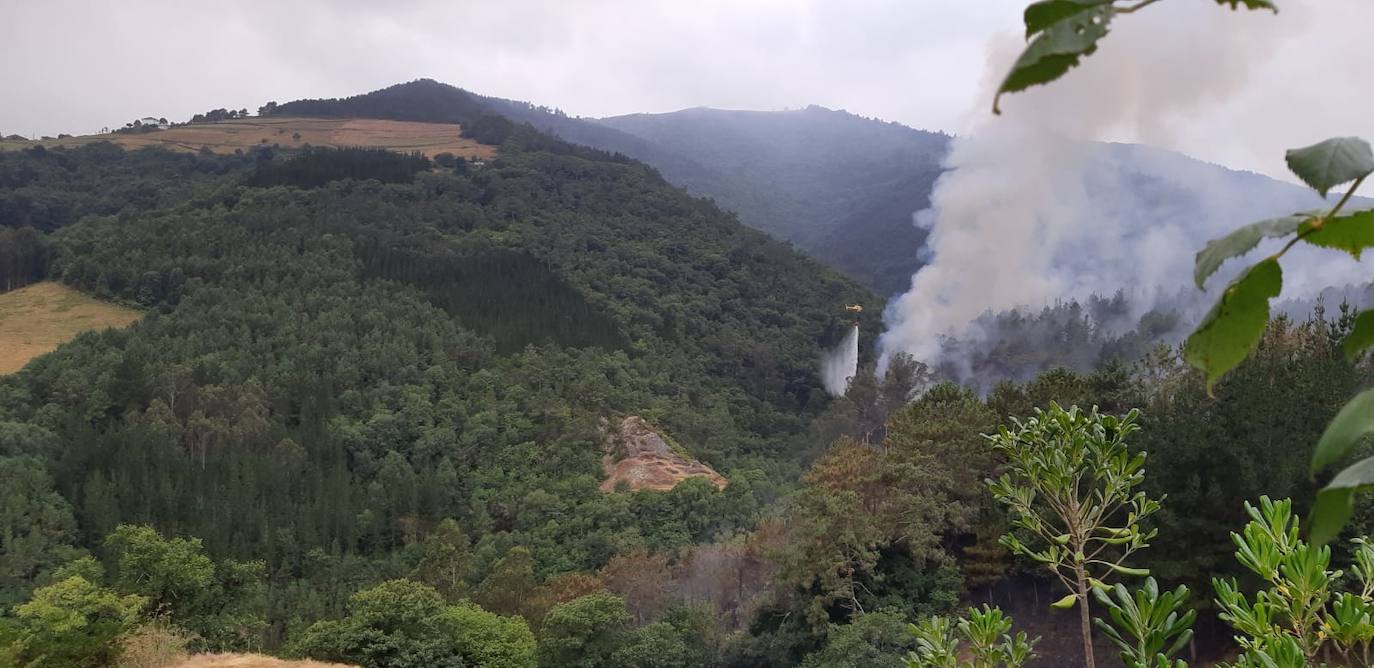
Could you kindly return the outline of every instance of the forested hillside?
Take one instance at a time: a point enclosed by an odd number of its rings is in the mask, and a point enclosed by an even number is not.
[[[375,118],[467,124],[470,132],[478,129],[477,119],[499,116],[584,145],[638,159],[655,168],[670,182],[737,214],[744,224],[784,240],[887,298],[910,289],[912,275],[927,262],[931,249],[924,247],[927,232],[915,215],[928,207],[952,138],[946,135],[815,106],[798,110],[759,112],[697,108],[663,114],[637,114],[599,119],[576,118],[547,107],[479,95],[441,83],[424,79],[344,99],[295,101],[274,106],[272,114]],[[1268,216],[1315,205],[1311,194],[1295,185],[1194,160],[1179,154],[1137,145],[1103,144],[1084,152],[1092,166],[1083,185],[1093,217],[1128,231],[1130,239],[1151,240],[1162,234],[1148,230],[1148,221],[1203,217],[1203,222],[1189,226],[1202,244],[1210,230],[1227,229],[1250,217]],[[1117,288],[1153,289],[1161,286],[1104,285],[1102,297],[1112,299]],[[1127,295],[1138,301],[1154,296]]]
[[[125,151],[106,145],[0,154],[4,230],[43,230],[44,275],[97,296],[144,308],[145,318],[127,330],[89,333],[0,381],[0,429],[6,490],[27,490],[6,521],[2,598],[7,609],[46,583],[126,589],[122,561],[106,562],[112,576],[51,570],[79,554],[113,555],[107,535],[145,524],[170,537],[196,537],[195,548],[229,571],[208,574],[225,592],[171,612],[209,648],[281,648],[312,621],[342,615],[349,595],[368,584],[413,574],[422,541],[446,518],[462,533],[473,588],[523,557],[537,583],[563,573],[596,571],[617,555],[670,551],[753,526],[778,488],[797,475],[808,450],[807,424],[826,404],[814,370],[816,357],[845,327],[841,303],[874,301],[862,288],[671,187],[648,167],[552,140],[507,123],[501,156],[485,166],[432,169],[427,159],[364,151],[317,149],[294,155],[217,156]],[[598,490],[606,420],[641,415],[732,481],[726,490],[686,483],[672,491],[604,494]],[[492,583],[486,606],[505,615],[517,610],[493,601],[504,586]],[[163,550],[162,537],[137,533],[139,549]],[[30,638],[27,652],[41,651],[44,640]]]
[[[885,296],[907,287],[924,234],[912,226],[912,213],[926,206],[948,137],[816,107],[793,112],[735,112],[701,109],[658,115],[638,115],[595,120],[570,117],[558,110],[515,101],[486,97],[430,80],[420,80],[349,98],[329,100],[302,100],[276,105],[271,113],[283,115],[380,118],[468,124],[485,115],[498,115],[577,143],[641,160],[658,169],[670,182],[700,196],[711,197],[747,225],[793,243],[807,253],[840,270]]]
[[[908,289],[926,233],[913,225],[913,213],[927,207],[950,137],[815,106],[799,110],[770,112],[691,109],[665,114],[640,114],[599,119],[599,123],[647,139],[663,150],[687,159],[704,169],[682,169],[674,163],[661,163],[652,155],[629,154],[658,166],[666,178],[696,194],[712,197],[725,208],[737,212],[744,223],[786,240],[885,296]]]
[[[470,126],[483,117],[499,116],[520,124],[529,124],[539,130],[575,143],[644,160],[656,166],[671,165],[683,170],[701,169],[669,151],[661,150],[651,142],[631,134],[587,120],[571,117],[559,110],[523,102],[484,96],[429,79],[421,79],[362,94],[340,99],[306,99],[271,105],[270,114],[276,116],[294,115],[320,117],[365,118],[464,124]]]
[[[994,601],[1039,636],[1040,666],[1074,666],[1078,650],[1063,632],[1077,613],[1045,609],[1059,585],[1041,567],[1006,551],[1012,516],[981,485],[1009,468],[983,437],[1058,402],[1118,415],[1141,409],[1130,455],[1149,454],[1143,489],[1164,504],[1148,521],[1153,545],[1130,563],[1203,592],[1213,579],[1245,576],[1229,538],[1257,496],[1292,497],[1303,514],[1312,496],[1308,448],[1349,393],[1374,381],[1369,359],[1349,361],[1341,350],[1354,319],[1331,302],[1271,321],[1254,355],[1210,391],[1174,348],[1155,343],[1176,325],[1165,311],[1133,319],[1129,295],[985,317],[988,340],[949,343],[969,366],[928,365],[898,354],[879,376],[872,347],[882,303],[863,287],[668,183],[654,168],[626,157],[570,144],[498,114],[483,100],[447,107],[453,88],[426,82],[391,90],[420,96],[398,107],[388,95],[281,105],[299,114],[364,114],[461,123],[470,137],[500,149],[485,164],[364,149],[257,150],[235,155],[121,149],[106,144],[0,153],[0,237],[6,289],[45,279],[142,312],[129,328],[88,332],[0,380],[0,667],[125,665],[149,647],[278,654],[378,668],[536,666],[897,668],[917,645],[907,623]],[[661,437],[663,450],[718,470],[658,492],[605,483],[610,431],[625,418]],[[860,371],[844,397],[828,398],[816,375],[817,359],[849,330],[853,302],[863,303]],[[1203,660],[1230,652],[1231,629],[1200,623],[1190,653]],[[1147,173],[1134,180],[1163,206],[1201,208]],[[1369,533],[1373,515],[1360,506],[1350,532]]]

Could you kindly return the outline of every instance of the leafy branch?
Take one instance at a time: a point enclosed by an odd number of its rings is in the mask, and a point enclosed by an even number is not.
[[[1000,114],[1000,99],[1003,94],[1017,92],[1058,79],[1078,64],[1082,58],[1094,54],[1099,41],[1109,33],[1110,23],[1116,16],[1136,13],[1160,0],[1137,0],[1133,3],[1116,0],[1042,0],[1028,5],[1023,16],[1029,43],[1003,80],[993,100],[993,113]],[[1277,12],[1277,7],[1269,0],[1216,0],[1217,4],[1228,5],[1233,9],[1242,4],[1248,9],[1266,9]]]
[[[1277,252],[1254,264],[1232,281],[1184,345],[1184,359],[1204,373],[1209,394],[1217,381],[1251,355],[1270,319],[1270,302],[1282,291],[1283,277],[1280,260],[1298,243],[1347,252],[1358,260],[1363,251],[1374,246],[1374,209],[1346,214],[1345,209],[1374,168],[1374,153],[1366,140],[1355,137],[1337,137],[1285,153],[1289,170],[1324,197],[1335,187],[1351,184],[1330,211],[1306,212],[1253,223],[1208,243],[1196,256],[1194,279],[1199,288],[1228,260],[1246,254],[1266,238],[1288,239]],[[1024,9],[1027,40],[1031,40],[1000,85],[992,107],[997,114],[1001,95],[1057,80],[1095,50],[1115,17],[1143,10],[1159,0],[1138,0],[1132,3],[1115,0],[1039,0]],[[1333,540],[1350,516],[1356,493],[1374,489],[1374,458],[1367,458],[1340,471],[1318,494],[1311,513],[1310,537],[1315,545]],[[1353,397],[1330,423],[1316,445],[1311,464],[1312,475],[1348,457],[1357,445],[1374,436],[1374,389]],[[1374,311],[1359,312],[1344,345],[1347,357],[1353,360],[1374,344]],[[1236,8],[1278,10],[1271,0],[1216,0],[1217,4]]]

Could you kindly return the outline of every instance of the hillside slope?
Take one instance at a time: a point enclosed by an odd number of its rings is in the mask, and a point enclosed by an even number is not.
[[[470,124],[484,117],[502,116],[518,123],[529,123],[542,131],[550,131],[568,141],[612,152],[619,152],[627,155],[651,153],[654,149],[650,143],[633,135],[588,121],[569,117],[555,110],[527,103],[484,96],[429,79],[421,79],[345,98],[294,100],[273,107],[272,116],[294,116],[344,118],[363,118],[450,124]]]
[[[698,108],[663,114],[637,114],[600,119],[574,118],[552,108],[475,94],[446,84],[424,79],[344,99],[294,101],[277,106],[277,114],[470,124],[487,117],[500,116],[575,143],[635,158],[657,169],[669,182],[716,202],[747,225],[794,244],[800,250],[851,277],[883,297],[908,290],[912,274],[923,265],[925,231],[914,224],[914,214],[928,207],[951,137],[815,106],[799,110],[762,112]],[[1130,210],[1132,216],[1188,215],[1193,204],[1212,215],[1219,201],[1239,203],[1230,227],[1242,224],[1257,205],[1301,201],[1290,184],[1201,162],[1176,154],[1164,161],[1151,148],[1119,145],[1103,149],[1093,181],[1124,185],[1116,211]]]
[[[700,108],[665,114],[640,114],[600,119],[600,123],[647,139],[662,149],[706,167],[707,175],[657,162],[652,154],[634,155],[661,169],[666,178],[696,194],[712,197],[725,208],[739,213],[742,222],[786,240],[885,295],[906,289],[925,235],[912,224],[912,213],[926,207],[947,146],[948,136],[813,106],[801,110],[770,112],[734,111]]]
[[[816,373],[817,358],[847,327],[841,304],[874,301],[864,288],[671,185],[642,163],[564,142],[510,122],[478,120],[501,139],[499,156],[483,165],[395,172],[395,166],[425,161],[380,151],[323,149],[263,158],[120,149],[109,144],[0,153],[0,222],[45,230],[51,251],[49,277],[81,291],[145,305],[149,313],[138,327],[81,337],[0,380],[0,434],[12,435],[3,447],[61,502],[68,530],[52,533],[49,560],[74,547],[92,549],[121,523],[149,524],[170,535],[199,537],[212,559],[264,560],[268,623],[235,631],[271,650],[308,621],[342,615],[350,592],[409,573],[417,541],[451,518],[471,540],[472,559],[462,587],[477,588],[509,553],[526,554],[541,582],[562,573],[596,571],[615,555],[638,550],[668,552],[754,527],[766,505],[805,465],[811,421],[829,404]],[[725,489],[696,478],[660,491],[602,493],[605,421],[642,415],[694,459],[723,475]],[[0,583],[0,596],[17,601],[29,594],[45,561]],[[877,333],[875,312],[865,314],[865,331]]]
[[[428,123],[379,119],[309,118],[276,115],[269,118],[246,118],[223,121],[177,125],[167,129],[133,133],[114,133],[35,141],[0,140],[0,151],[29,149],[39,145],[46,148],[75,147],[100,142],[109,142],[127,149],[157,147],[175,151],[195,152],[202,150],[225,154],[265,147],[295,149],[310,146],[383,148],[400,152],[418,152],[430,157],[446,152],[462,158],[492,158],[495,153],[494,148],[461,136],[462,127],[453,123]]]
[[[599,120],[570,117],[560,111],[528,103],[483,96],[431,80],[423,79],[348,98],[292,101],[278,105],[274,114],[327,117],[352,117],[467,124],[495,114],[571,142],[631,157],[653,166],[672,183],[696,195],[712,198],[749,226],[796,244],[799,248],[885,295],[905,288],[924,234],[911,225],[911,213],[925,206],[948,139],[944,136],[816,107],[794,112],[733,112],[698,108],[670,114],[626,116]]]

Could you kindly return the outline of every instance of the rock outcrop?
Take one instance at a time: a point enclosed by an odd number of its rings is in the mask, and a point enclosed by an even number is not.
[[[629,490],[669,490],[686,478],[697,476],[707,477],[718,489],[726,485],[725,478],[708,466],[674,450],[666,438],[639,416],[630,416],[613,425],[608,425],[603,468],[607,477],[600,487],[603,492],[615,492],[623,480]]]

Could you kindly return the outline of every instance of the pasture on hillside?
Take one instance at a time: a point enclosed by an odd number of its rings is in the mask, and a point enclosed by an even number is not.
[[[461,158],[489,159],[495,155],[497,149],[460,136],[461,126],[453,124],[367,119],[278,117],[272,116],[176,126],[169,129],[139,133],[108,133],[39,141],[0,139],[0,150],[15,150],[41,145],[50,148],[59,146],[72,147],[100,141],[109,141],[128,149],[156,146],[183,151],[197,151],[204,147],[216,153],[231,153],[260,146],[279,146],[283,148],[300,148],[307,145],[314,146],[383,148],[405,153],[419,152],[431,158],[442,153],[450,153]]]
[[[32,359],[55,349],[61,344],[88,330],[126,326],[141,317],[139,311],[100,301],[54,281],[45,281],[0,294],[0,375],[16,372]]]

